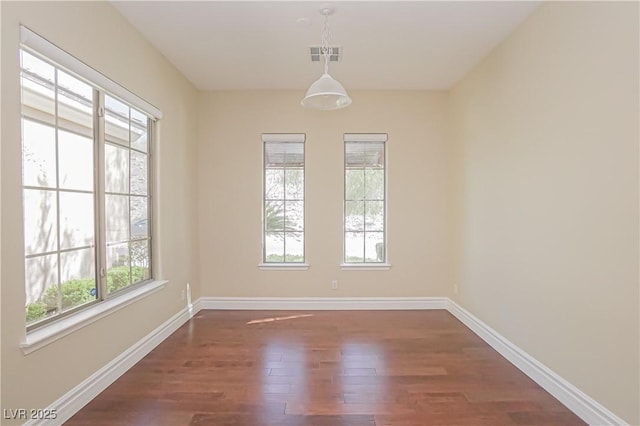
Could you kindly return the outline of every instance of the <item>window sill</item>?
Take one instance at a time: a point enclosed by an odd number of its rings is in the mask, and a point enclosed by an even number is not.
[[[288,270],[301,271],[309,269],[310,265],[306,263],[260,263],[258,266],[260,270]]]
[[[19,345],[25,355],[35,351],[92,323],[125,307],[130,304],[162,289],[168,281],[153,281],[135,289],[81,311],[73,315],[37,329],[27,334],[24,342]]]
[[[342,263],[340,266],[342,270],[390,270],[392,265],[388,263]]]

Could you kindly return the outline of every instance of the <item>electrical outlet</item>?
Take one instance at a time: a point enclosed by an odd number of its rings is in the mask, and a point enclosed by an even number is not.
[[[459,290],[458,288],[458,284],[454,284],[454,294],[457,295],[458,295]]]
[[[338,284],[337,280],[332,280],[331,284],[331,288],[334,290],[336,290],[338,288]]]

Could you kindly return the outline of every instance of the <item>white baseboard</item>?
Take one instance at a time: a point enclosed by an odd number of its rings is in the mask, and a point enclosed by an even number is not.
[[[323,298],[319,297],[291,298],[282,298],[260,297],[255,298],[233,297],[204,297],[199,299],[202,309],[227,310],[413,310],[446,309],[449,299],[445,297],[371,297],[353,298]]]
[[[448,311],[514,365],[590,425],[627,425],[624,421],[504,337],[453,301],[446,297],[390,298],[379,297],[365,298],[254,298],[232,297],[201,297],[190,306],[186,307],[110,362],[53,403],[47,408],[57,410],[58,418],[54,420],[38,421],[30,421],[25,425],[57,425],[65,422],[192,317],[202,309],[223,310],[419,310],[444,309]]]
[[[557,399],[589,425],[627,425],[624,421],[570,383],[517,346],[512,343],[496,331],[450,299],[447,310],[515,366]]]
[[[103,367],[83,381],[50,405],[47,410],[55,410],[58,417],[54,420],[32,420],[24,424],[30,426],[41,425],[45,426],[60,425],[69,419],[89,402],[121,376],[193,316],[197,313],[198,306],[186,307],[144,337]]]

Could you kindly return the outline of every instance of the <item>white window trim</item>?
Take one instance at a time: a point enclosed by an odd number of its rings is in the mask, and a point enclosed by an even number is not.
[[[392,266],[390,263],[342,263],[340,266],[342,270],[351,270],[353,271],[358,270],[363,271],[372,270],[370,271],[377,270],[390,270]]]
[[[343,261],[340,265],[341,270],[362,271],[371,270],[389,270],[392,266],[388,259],[388,225],[389,221],[388,208],[388,168],[389,148],[387,144],[388,140],[388,133],[367,133],[363,134],[357,133],[343,133],[343,144],[349,142],[380,142],[385,144],[385,191],[384,195],[385,199],[385,206],[384,249],[386,262],[382,263],[365,262],[359,263],[346,263]],[[344,235],[345,231],[344,224],[344,215],[343,217],[343,229],[342,233],[343,249],[342,257],[344,261],[345,249],[345,240]],[[345,202],[343,194],[343,203]],[[343,210],[344,213],[344,205]]]
[[[260,270],[295,270],[299,271],[308,270],[310,266],[308,263],[260,263],[258,266]]]
[[[266,270],[295,271],[308,270],[310,265],[306,261],[306,175],[306,145],[305,147],[305,164],[304,168],[305,174],[305,185],[304,189],[305,201],[305,211],[304,230],[305,238],[304,263],[284,262],[265,262],[264,249],[265,240],[264,217],[264,205],[265,199],[264,188],[265,184],[264,180],[265,176],[264,163],[264,150],[261,158],[262,164],[262,186],[263,190],[262,199],[262,253],[261,260],[257,267],[261,270]],[[292,142],[299,143],[306,143],[306,133],[264,133],[261,135],[263,148],[265,143],[274,142],[276,143],[281,142],[288,143]]]
[[[306,133],[289,133],[285,134],[273,133],[262,133],[262,139],[263,143],[272,142],[293,142],[304,143],[306,138]]]
[[[169,281],[163,280],[155,280],[122,294],[117,297],[111,298],[74,314],[38,328],[26,334],[25,340],[19,345],[25,355],[29,354],[50,344],[84,327],[160,290],[164,288]]]
[[[345,133],[343,137],[344,137],[344,142],[379,142],[386,143],[388,140],[388,133],[377,133],[363,134],[349,133]]]
[[[20,346],[25,355],[37,350],[92,323],[121,309],[164,288],[169,281],[152,278],[148,281],[140,284],[134,284],[131,289],[120,292],[113,297],[108,297],[102,300],[97,300],[88,307],[68,315],[53,319],[52,321],[25,332],[25,337]],[[44,56],[47,62],[52,62],[58,67],[64,70],[70,71],[96,89],[110,96],[118,98],[143,113],[154,122],[162,117],[162,113],[159,109],[52,43],[25,27],[20,25],[21,48],[26,48],[27,53],[31,49],[39,56]],[[149,197],[150,201],[149,208],[152,212],[157,202],[153,193],[157,177],[157,172],[149,150],[148,176],[150,192]],[[158,241],[155,220],[151,221],[153,239],[150,246],[151,253],[157,252]],[[150,131],[149,146],[156,145],[157,131]],[[152,259],[154,275],[161,269],[157,265],[157,260]],[[104,189],[98,191],[104,194]]]
[[[89,81],[103,90],[120,98],[150,116],[154,120],[162,118],[162,113],[159,109],[99,72],[60,48],[24,26],[20,26],[20,38],[23,45],[33,49],[64,68]]]

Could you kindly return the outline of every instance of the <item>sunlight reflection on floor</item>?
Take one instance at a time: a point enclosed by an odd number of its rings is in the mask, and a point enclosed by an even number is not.
[[[260,319],[253,320],[246,323],[248,325],[264,323],[278,321],[293,319],[308,317],[310,317],[314,315],[312,314],[302,314],[300,315],[296,315],[281,317],[275,317]]]

